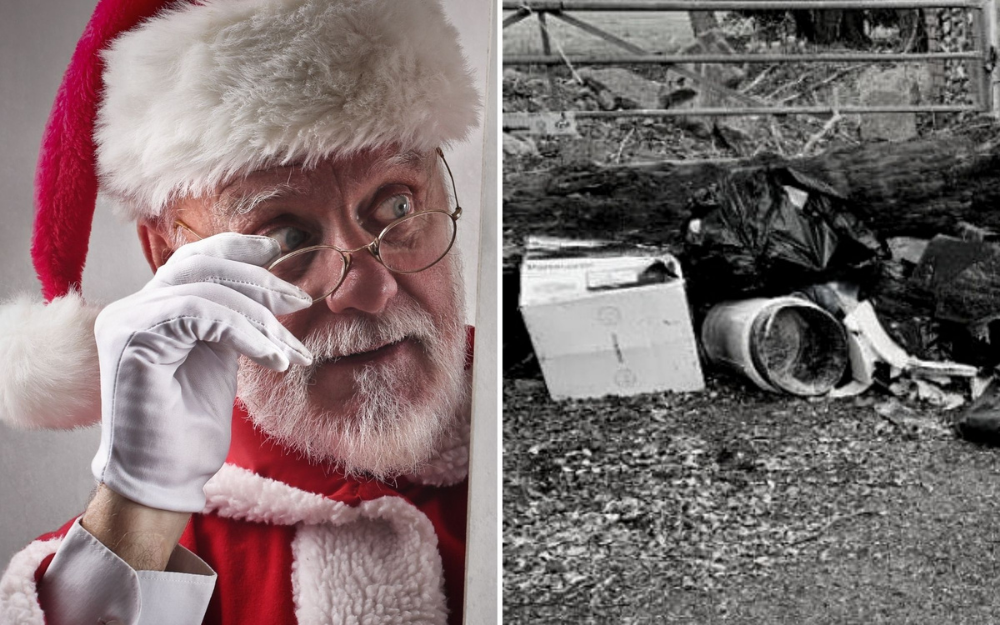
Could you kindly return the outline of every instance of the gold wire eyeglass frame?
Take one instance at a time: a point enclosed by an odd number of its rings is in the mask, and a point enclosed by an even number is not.
[[[441,210],[424,211],[407,215],[388,224],[369,244],[350,250],[344,250],[332,245],[316,245],[300,249],[281,256],[266,267],[268,271],[288,260],[304,254],[323,249],[329,249],[338,252],[343,259],[343,267],[340,277],[332,288],[322,295],[313,299],[313,303],[323,300],[337,290],[343,282],[351,266],[352,254],[366,250],[384,267],[391,272],[401,274],[419,273],[433,266],[446,256],[453,246],[457,235],[457,222],[463,211],[457,197],[457,190],[452,172],[440,148],[436,151],[445,167],[451,183],[455,206],[454,210],[450,212]],[[434,261],[419,269],[404,271],[391,268],[381,258],[379,247],[386,234],[395,227],[411,219],[433,213],[440,213],[450,217],[453,223],[451,239],[446,249]],[[187,231],[200,240],[205,238],[178,218],[173,225]]]

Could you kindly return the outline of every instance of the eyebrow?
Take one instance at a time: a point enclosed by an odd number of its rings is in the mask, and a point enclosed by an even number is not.
[[[307,193],[303,186],[290,183],[281,183],[257,191],[237,192],[224,192],[215,203],[213,212],[218,216],[227,218],[249,214],[261,204],[268,201]]]
[[[420,164],[427,154],[414,150],[407,150],[382,159],[375,159],[368,167],[366,173],[367,177],[380,177],[386,174],[395,168],[402,166],[412,166]]]

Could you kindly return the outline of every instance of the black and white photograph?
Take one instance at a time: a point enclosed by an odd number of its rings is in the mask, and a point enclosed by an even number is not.
[[[1000,114],[998,3],[978,0],[512,0],[502,2],[502,201],[503,619],[505,623],[848,624],[987,624],[999,619],[1000,475]]]

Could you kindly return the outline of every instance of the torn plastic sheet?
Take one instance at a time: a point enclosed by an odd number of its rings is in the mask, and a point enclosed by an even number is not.
[[[761,290],[787,292],[796,288],[835,278],[847,271],[869,266],[873,260],[888,255],[888,250],[862,221],[849,212],[846,200],[826,183],[789,168],[775,168],[736,173],[726,178],[711,192],[702,195],[693,210],[695,217],[688,225],[686,240],[690,248],[689,255],[704,279],[724,278],[737,294]],[[722,295],[725,300],[735,294],[731,291]]]
[[[879,321],[871,302],[866,301],[858,304],[843,320],[847,333],[852,382],[831,391],[830,397],[850,397],[864,392],[873,384],[876,362],[883,362],[890,366],[890,379],[895,379],[905,373],[915,380],[920,380],[924,383],[938,383],[955,378],[969,379],[971,389],[978,370],[974,366],[951,362],[936,362],[919,359],[909,354],[892,340]],[[953,404],[954,398],[942,398],[942,405]],[[935,393],[924,387],[924,395],[929,396]]]

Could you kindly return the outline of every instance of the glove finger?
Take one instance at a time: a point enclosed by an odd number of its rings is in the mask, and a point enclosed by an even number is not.
[[[229,259],[235,261],[259,266],[263,266],[276,259],[280,254],[280,246],[277,241],[269,237],[228,232],[224,232],[204,239],[183,245],[176,250],[167,261],[164,266],[178,263],[194,256],[204,256]]]
[[[308,365],[312,363],[312,355],[292,333],[280,323],[266,307],[225,286],[208,283],[200,283],[159,289],[146,302],[151,317],[158,320],[146,331],[169,335],[188,345],[196,341],[223,343],[263,366],[280,371],[287,369],[289,364]]]
[[[166,264],[160,268],[150,285],[157,287],[204,283],[212,283],[222,285],[235,291],[266,307],[275,315],[286,315],[312,306],[312,298],[303,290],[273,275],[264,268],[240,261],[203,255],[194,255],[173,263]]]

